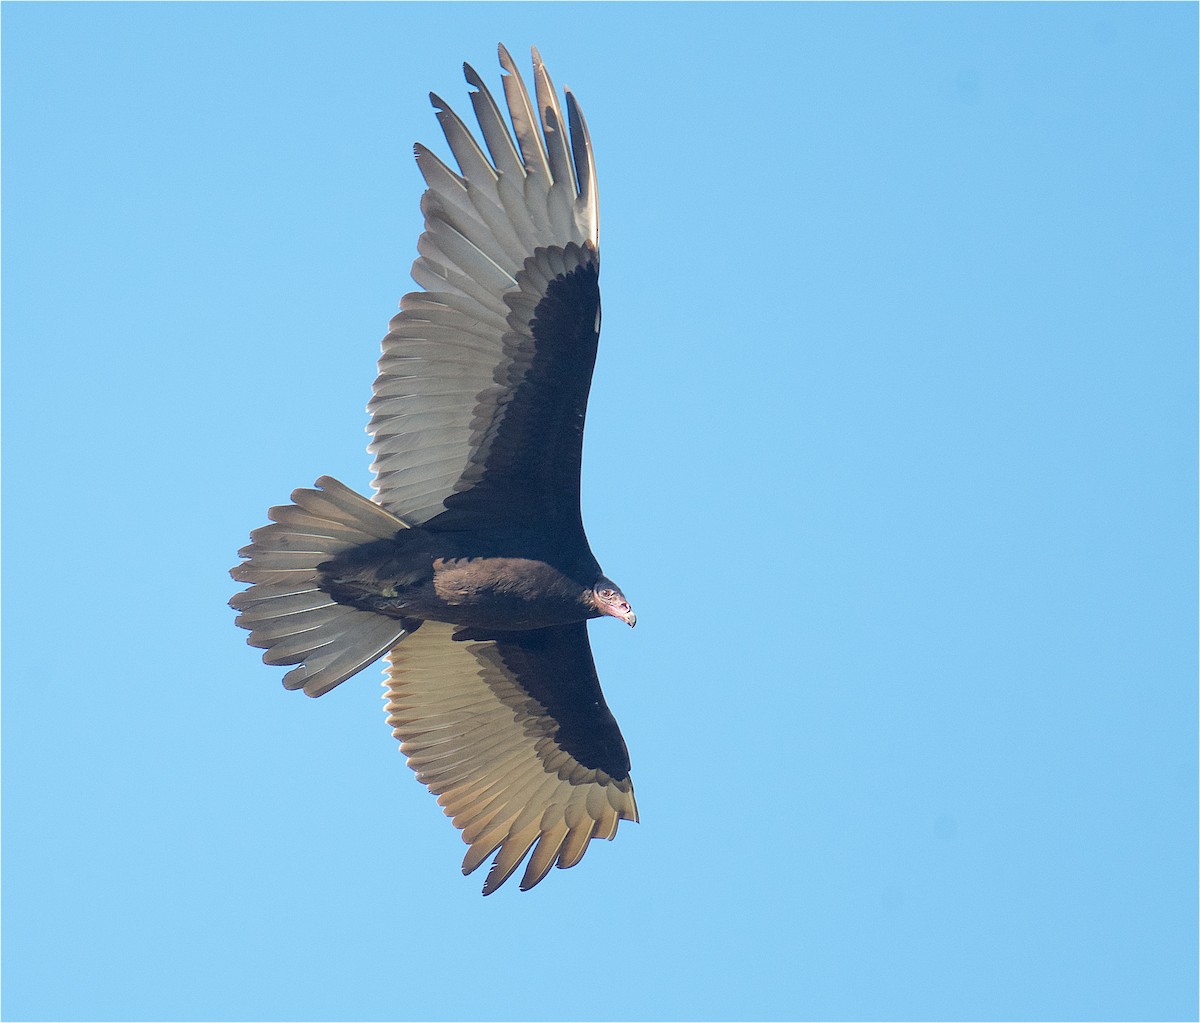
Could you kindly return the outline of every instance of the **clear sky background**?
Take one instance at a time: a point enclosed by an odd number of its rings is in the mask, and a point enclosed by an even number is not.
[[[1196,1016],[1196,608],[1197,8],[1193,5],[5,5],[3,9],[4,442],[4,1017],[10,1020],[769,1019],[1172,1019]],[[385,325],[405,290],[420,224],[414,139],[447,153],[425,94],[434,89],[468,114],[463,59],[498,87],[498,40],[527,66],[530,43],[580,98],[596,141],[602,208],[604,326],[585,451],[584,513],[594,551],[635,603],[640,627],[592,623],[599,672],[632,754],[642,819],[533,891],[480,898],[481,875],[460,877],[461,839],[405,766],[385,726],[377,667],[316,702],[286,691],[232,623],[230,565],[269,507],[325,472],[366,490],[365,406]]]

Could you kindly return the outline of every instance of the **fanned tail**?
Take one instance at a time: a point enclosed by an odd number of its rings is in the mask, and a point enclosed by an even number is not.
[[[246,561],[230,570],[235,581],[254,584],[231,599],[230,605],[240,612],[235,623],[251,631],[247,643],[265,650],[263,662],[275,665],[299,665],[284,675],[283,684],[287,689],[302,689],[311,697],[321,696],[386,653],[416,627],[409,623],[341,605],[321,589],[318,566],[344,550],[369,542],[392,537],[408,524],[329,476],[318,478],[315,489],[298,489],[291,494],[292,504],[269,509],[272,523],[251,532],[252,543],[238,552]]]

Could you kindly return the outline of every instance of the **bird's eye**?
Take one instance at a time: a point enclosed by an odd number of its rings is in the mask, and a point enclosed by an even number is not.
[[[604,589],[600,591],[600,596],[604,599],[608,600],[613,598],[615,594],[612,589]]]

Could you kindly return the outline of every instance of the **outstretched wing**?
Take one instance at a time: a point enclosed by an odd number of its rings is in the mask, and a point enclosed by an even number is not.
[[[626,747],[599,687],[584,623],[513,633],[485,633],[430,621],[425,623],[390,653],[388,719],[409,763],[463,833],[468,848],[462,871],[468,874],[496,852],[483,892],[489,895],[508,878],[533,848],[520,887],[525,890],[540,882],[554,864],[565,869],[578,863],[592,838],[613,839],[620,819],[638,820]]]
[[[451,170],[423,145],[414,149],[428,188],[420,203],[426,222],[411,275],[426,291],[406,294],[386,336],[370,409],[375,497],[386,509],[417,526],[440,515],[439,528],[536,523],[545,533],[578,526],[582,431],[600,324],[598,230],[595,171],[587,127],[571,93],[566,92],[569,138],[556,94],[537,51],[533,50],[536,109],[506,49],[499,50],[511,128],[475,70],[464,67],[487,155],[458,116],[437,95],[430,96],[460,172]]]

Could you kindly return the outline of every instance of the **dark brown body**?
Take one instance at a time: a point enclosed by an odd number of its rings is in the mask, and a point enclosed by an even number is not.
[[[592,586],[600,571],[588,554],[590,564],[573,564],[559,552],[547,548],[531,558],[528,538],[515,536],[482,542],[478,536],[413,529],[401,530],[393,539],[376,541],[347,551],[320,565],[322,589],[339,602],[394,618],[429,620],[496,630],[527,630],[582,621],[601,616],[592,599]]]

